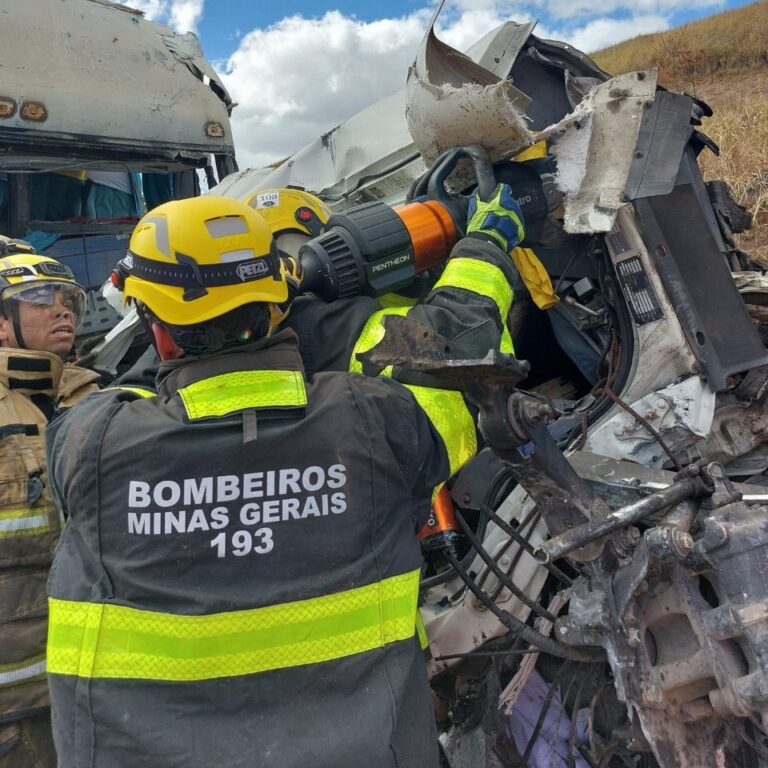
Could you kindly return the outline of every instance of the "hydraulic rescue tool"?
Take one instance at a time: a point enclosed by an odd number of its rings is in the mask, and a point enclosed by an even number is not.
[[[446,259],[455,243],[463,236],[468,206],[468,194],[448,192],[446,182],[463,158],[471,161],[480,197],[490,199],[498,181],[508,184],[524,215],[526,234],[524,245],[535,244],[541,236],[547,214],[560,205],[561,196],[554,185],[555,161],[548,157],[518,162],[502,162],[492,165],[483,147],[474,145],[450,150],[439,157],[433,165],[414,185],[404,206],[393,208],[382,202],[371,202],[350,208],[330,217],[322,233],[302,246],[299,256],[304,272],[302,292],[311,292],[328,301],[363,294],[378,296],[403,288],[412,282],[416,274],[437,266]],[[467,192],[474,193],[474,185]]]

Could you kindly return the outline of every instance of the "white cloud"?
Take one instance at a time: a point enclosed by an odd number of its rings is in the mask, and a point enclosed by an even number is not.
[[[573,31],[568,36],[568,42],[578,49],[587,53],[597,51],[636,36],[658,32],[669,28],[669,21],[662,15],[647,15],[622,20],[600,19],[592,21]]]
[[[422,37],[429,17],[429,13],[418,13],[408,17],[364,23],[332,11],[317,19],[290,17],[265,30],[255,29],[243,37],[236,52],[228,59],[224,81],[238,105],[233,116],[233,129],[241,165],[263,165],[286,156],[372,102],[404,86],[407,70]]]
[[[202,15],[204,0],[127,0],[121,4],[135,8],[144,12],[148,19],[168,24],[171,28],[180,33],[197,32],[197,25]]]
[[[169,16],[170,26],[177,31],[183,33],[191,31],[196,32],[198,22],[202,16],[204,0],[174,0],[170,3],[169,12]]]

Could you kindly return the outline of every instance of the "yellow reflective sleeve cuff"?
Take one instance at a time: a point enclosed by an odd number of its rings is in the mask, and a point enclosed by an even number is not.
[[[498,307],[502,324],[505,324],[514,296],[513,290],[501,269],[491,264],[476,259],[466,258],[452,258],[448,262],[442,275],[435,285],[433,291],[439,288],[448,287],[466,290],[490,298]]]
[[[131,386],[114,386],[103,389],[103,391],[121,390],[130,392],[142,398],[150,398],[156,396],[156,392],[146,388]]]
[[[329,661],[373,650],[414,636],[420,570],[416,570],[355,589],[311,599],[248,610],[193,616],[147,611],[114,604],[93,604],[49,598],[48,673],[83,677],[183,681],[193,681],[236,676]]]
[[[443,441],[448,455],[451,475],[477,453],[477,435],[473,418],[460,392],[436,389],[412,385],[404,385],[411,391],[419,405],[426,414]]]
[[[261,370],[232,372],[199,381],[178,390],[190,420],[222,416],[245,409],[260,408],[302,407],[307,403],[306,389],[302,373],[297,371],[270,371]]]
[[[349,372],[362,373],[362,365],[355,355],[371,350],[383,338],[385,330],[382,321],[385,316],[392,315],[406,316],[411,306],[394,306],[377,311],[369,317],[354,347],[350,358],[349,367]],[[389,366],[379,375],[391,376],[393,366]]]

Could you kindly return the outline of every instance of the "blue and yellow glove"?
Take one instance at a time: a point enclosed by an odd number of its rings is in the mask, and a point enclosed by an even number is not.
[[[485,201],[476,192],[469,202],[466,236],[492,241],[509,254],[525,237],[523,214],[519,204],[513,197],[509,185],[502,183],[497,185],[489,201]]]

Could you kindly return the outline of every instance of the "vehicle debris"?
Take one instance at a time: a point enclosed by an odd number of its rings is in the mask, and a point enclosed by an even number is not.
[[[427,158],[443,150],[437,127],[450,108],[479,104],[465,127],[456,119],[449,134],[466,143],[501,126],[491,119],[473,134],[470,121],[503,99],[509,127],[496,146],[485,146],[493,160],[528,147],[545,134],[566,210],[549,212],[540,239],[531,246],[551,277],[559,302],[544,312],[526,303],[514,337],[517,357],[530,363],[520,402],[540,404],[546,417],[537,434],[558,448],[545,450],[515,420],[524,410],[482,420],[490,442],[512,439],[539,459],[498,464],[484,456],[463,470],[450,491],[465,537],[457,552],[433,553],[422,583],[422,612],[429,635],[433,689],[449,712],[442,739],[450,768],[508,765],[549,766],[534,756],[552,701],[559,697],[568,732],[563,764],[677,766],[766,765],[765,678],[761,605],[764,550],[766,435],[765,285],[745,254],[734,254],[731,232],[749,224],[721,187],[703,184],[696,157],[713,145],[698,128],[711,111],[701,101],[659,88],[651,71],[611,79],[572,47],[534,37],[530,26],[509,23],[471,50],[471,61],[428,36],[410,75],[408,115],[420,114],[415,105],[441,95],[440,111],[409,122],[417,147]],[[333,132],[337,159],[356,145],[359,166],[325,163],[321,146],[307,147],[268,180],[302,179],[340,209],[371,198],[391,202],[406,194],[422,161],[389,144],[381,153],[358,132],[378,109],[374,106]],[[547,689],[526,745],[512,737],[487,701],[496,699],[522,668],[533,682],[529,654]],[[398,350],[388,332],[379,365],[388,357],[426,371],[424,340]],[[607,651],[607,663],[562,660],[567,648]],[[549,402],[541,394],[565,375],[571,386],[569,402]],[[479,361],[454,361],[444,352],[439,365],[456,373],[464,365],[480,380]],[[542,640],[555,597],[562,599],[548,644]],[[439,71],[443,60],[446,81],[430,82],[423,73]],[[491,76],[474,76],[483,57]],[[575,737],[576,723],[587,725],[584,739]],[[464,66],[468,82],[463,88],[456,74]],[[460,190],[470,175],[450,181]],[[563,486],[581,490],[560,495]]]

